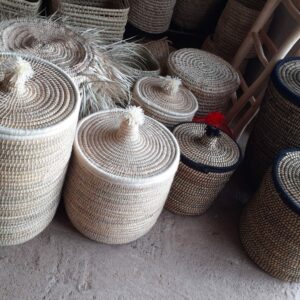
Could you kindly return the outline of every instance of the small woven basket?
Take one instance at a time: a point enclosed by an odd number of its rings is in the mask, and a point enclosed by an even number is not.
[[[124,244],[135,240],[147,233],[156,222],[162,210],[178,167],[180,156],[179,146],[170,131],[153,119],[144,116],[141,108],[133,107],[126,110],[105,111],[92,115],[81,122],[78,128],[74,149],[74,153],[64,191],[64,199],[67,212],[73,224],[82,234],[96,241],[111,244]]]
[[[145,32],[155,34],[159,34],[167,31],[170,25],[176,0],[142,0],[144,1],[136,0],[129,0],[130,4],[129,21],[132,25],[141,30]]]
[[[197,49],[189,49],[188,48],[178,50],[170,54],[168,61],[169,74],[180,78],[185,86],[192,91],[198,100],[199,108],[197,115],[204,116],[211,112],[219,111],[224,113],[228,107],[231,96],[235,93],[239,86],[240,82],[238,74],[232,66],[221,58],[213,54]]]
[[[59,10],[62,16],[66,17],[65,22],[71,26],[83,28],[99,28],[99,35],[101,39],[107,42],[115,42],[123,39],[126,24],[128,19],[129,5],[127,0],[113,0],[89,1],[67,0],[61,0]]]
[[[34,16],[38,15],[42,0],[30,0],[32,1],[24,0],[1,0],[0,3],[0,10],[1,14],[5,17],[17,17]]]
[[[216,48],[218,49],[217,54],[223,57],[226,61],[231,61],[235,55],[243,41],[254,24],[260,12],[260,9],[251,8],[251,5],[246,6],[242,1],[234,0],[229,0],[219,20],[214,33],[213,38]],[[248,58],[254,57],[256,52],[252,49],[248,54]]]
[[[192,121],[195,114],[198,110],[198,102],[194,95],[187,89],[181,85],[181,80],[179,79],[169,77],[165,78],[163,77],[156,78],[150,77],[146,77],[139,80],[134,87],[133,95],[133,99],[136,105],[141,106],[146,114],[151,117],[162,123],[167,127],[171,128],[180,123]]]
[[[241,152],[239,146],[226,134],[215,128],[202,123],[185,123],[175,127],[173,133],[179,143],[181,151],[181,162],[165,207],[172,212],[182,215],[201,215],[208,209],[229,180],[241,161]]]
[[[293,57],[284,59],[277,64],[272,74],[272,79],[270,84],[263,104],[259,114],[253,131],[250,137],[246,153],[245,161],[249,169],[254,182],[258,185],[266,172],[271,165],[275,156],[280,150],[291,147],[300,147],[300,57],[295,58]]]
[[[300,148],[282,151],[276,158],[272,169],[266,175],[259,190],[254,198],[249,202],[242,215],[240,226],[240,234],[242,243],[249,256],[258,266],[271,275],[277,278],[285,281],[300,282],[300,237],[299,233],[300,223]]]
[[[71,152],[77,124],[80,103],[78,90],[68,75],[55,66],[37,58],[6,53],[0,53],[0,94],[1,98],[0,117],[0,146],[2,150],[0,161],[0,245],[13,245],[25,242],[33,238],[46,228],[54,216],[60,199],[61,191]]]

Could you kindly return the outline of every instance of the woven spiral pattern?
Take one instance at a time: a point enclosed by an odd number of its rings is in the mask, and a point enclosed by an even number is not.
[[[261,10],[249,7],[237,0],[229,0],[219,20],[214,33],[213,38],[217,51],[216,53],[228,61],[231,61],[235,55],[243,41],[254,24]],[[248,58],[254,57],[255,53],[254,48],[248,53]]]
[[[0,126],[0,146],[2,150],[0,156],[0,245],[13,245],[25,242],[33,238],[42,231],[51,221],[58,205],[66,171],[71,152],[79,111],[79,98],[78,91],[68,76],[59,69],[41,60],[30,58],[23,56],[24,60],[29,62],[34,72],[34,76],[26,82],[24,91],[20,92],[6,90],[5,86],[1,85]],[[16,55],[10,54],[0,54],[0,79],[3,84],[4,71],[13,65]]]
[[[275,156],[280,150],[291,147],[300,147],[300,58],[292,58],[283,61],[278,64],[273,73],[271,82],[261,109],[257,119],[255,127],[250,137],[245,158],[249,170],[255,184],[258,185],[263,176],[271,164]]]
[[[179,143],[182,156],[181,162],[177,173],[168,199],[166,204],[166,208],[175,213],[185,215],[201,215],[208,209],[229,180],[239,163],[241,158],[241,153],[239,147],[229,136],[222,132],[219,137],[212,137],[207,135],[205,131],[207,125],[198,123],[187,123],[176,126],[173,132]]]
[[[31,16],[35,16],[38,14],[42,1],[43,0],[35,0],[31,1],[25,0],[1,0],[0,3],[0,11],[3,16],[8,17],[20,17]]]
[[[258,266],[271,275],[279,279],[286,281],[300,281],[300,254],[299,250],[300,238],[299,234],[300,218],[300,149],[296,150],[289,150],[276,159],[272,170],[267,173],[258,192],[253,199],[249,202],[242,215],[240,226],[240,234],[242,243],[249,256]]]
[[[156,34],[166,32],[169,28],[171,21],[176,0],[142,0],[144,1],[136,0],[129,0],[130,4],[129,21],[132,25],[141,30],[145,32]]]
[[[99,35],[102,40],[109,42],[115,42],[123,39],[126,24],[128,19],[129,7],[127,0],[115,0],[111,1],[107,0],[97,1],[84,1],[64,0],[60,0],[60,11],[62,15],[66,17],[65,20],[67,24],[77,27],[86,28],[100,28]]]
[[[167,79],[161,77],[159,78],[147,77],[142,79],[141,79],[136,83],[133,94],[134,101],[137,105],[142,107],[146,114],[151,117],[162,123],[168,127],[172,127],[180,123],[192,121],[193,118],[198,109],[198,103],[196,98],[189,90],[182,86],[179,89],[175,95],[169,94],[164,88],[164,84],[166,83]]]
[[[227,108],[229,103],[230,97],[235,93],[239,86],[240,82],[238,75],[234,68],[220,57],[204,51],[196,49],[189,49],[188,48],[178,50],[170,54],[168,61],[168,66],[170,74],[179,77],[187,88],[191,90],[197,98],[199,106],[198,115],[206,115],[210,112],[216,111],[220,111],[224,112]]]
[[[68,29],[64,26],[44,19],[18,19],[2,22],[0,25],[0,47],[5,50],[28,54],[47,60],[57,65],[72,75],[78,76],[87,71],[91,64],[94,58],[94,53],[92,49],[81,36],[77,34],[73,31]]]
[[[124,118],[124,110],[101,112],[83,120],[79,126],[75,143],[75,150],[64,193],[64,198],[67,212],[74,226],[83,234],[96,241],[112,244],[119,244],[128,243],[140,237],[150,230],[155,223],[163,208],[179,163],[179,148],[175,139],[167,129],[151,118],[145,117],[145,124],[133,128]]]

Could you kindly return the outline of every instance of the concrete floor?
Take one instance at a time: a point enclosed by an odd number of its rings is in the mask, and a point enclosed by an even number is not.
[[[152,231],[144,237],[132,244],[121,246],[113,246],[98,244],[85,238],[74,229],[61,207],[52,224],[40,236],[21,246],[0,248],[0,276],[1,300],[70,299],[74,300],[111,299],[121,300],[126,299],[206,299],[219,300],[300,299],[300,285],[283,283],[270,277],[255,266],[247,257],[240,245],[238,233],[238,222],[242,202],[249,197],[240,175],[237,175],[211,209],[202,217],[180,217],[165,211]]]

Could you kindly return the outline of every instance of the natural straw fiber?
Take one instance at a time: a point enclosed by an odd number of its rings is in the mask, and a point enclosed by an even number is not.
[[[217,54],[224,58],[225,60],[230,61],[232,60],[243,41],[254,24],[261,10],[249,7],[240,2],[242,1],[233,0],[229,0],[219,20],[214,33],[213,38],[214,43],[217,50]],[[255,56],[254,48],[248,55],[249,58]]]
[[[101,29],[98,33],[102,40],[109,42],[115,42],[123,39],[125,28],[128,18],[129,8],[129,4],[127,0],[115,0],[87,1],[65,0],[61,0],[59,10],[62,16],[65,17],[65,22],[72,26],[89,29],[92,28],[97,28]]]
[[[134,87],[133,98],[135,104],[142,107],[146,115],[150,116],[170,128],[171,128],[180,123],[192,121],[195,114],[198,110],[198,103],[196,98],[189,90],[182,86],[180,79],[176,78],[166,77],[152,78],[154,77],[146,77],[139,80]]]
[[[254,183],[258,185],[263,176],[271,164],[275,156],[280,150],[291,147],[300,147],[300,57],[295,58],[287,58],[279,62],[272,73],[272,79],[261,109],[257,119],[255,127],[250,137],[246,153],[246,162]]]
[[[222,112],[226,111],[229,104],[230,98],[236,91],[238,89],[240,82],[238,74],[231,65],[219,57],[210,53],[196,49],[186,48],[175,51],[169,55],[168,64],[169,73],[172,75],[180,78],[185,86],[192,91],[197,98],[199,106],[198,115],[204,116],[211,112],[219,111]]]
[[[178,144],[169,130],[153,119],[144,116],[141,109],[136,107],[132,107],[126,110],[105,111],[92,115],[81,122],[78,129],[74,149],[74,153],[64,192],[64,199],[67,212],[74,226],[84,235],[95,241],[112,244],[124,244],[135,240],[147,233],[156,222],[162,210],[179,164],[180,152]]]
[[[155,34],[159,34],[167,31],[170,25],[176,0],[142,0],[144,1],[136,0],[129,0],[130,4],[129,21],[132,25],[141,30],[145,32]]]
[[[58,205],[65,174],[71,153],[78,117],[80,100],[78,90],[68,75],[53,65],[38,59],[6,53],[0,53],[0,94],[1,98],[0,115],[0,146],[2,150],[0,158],[0,245],[13,245],[25,242],[33,238],[42,231],[51,221]]]
[[[114,107],[118,104],[125,105],[129,100],[129,92],[132,82],[131,76],[121,72],[119,68],[120,62],[114,62],[111,57],[112,48],[97,46],[95,39],[92,40],[88,34],[80,34],[70,29],[63,25],[53,21],[39,18],[25,18],[1,22],[0,27],[0,48],[6,51],[14,51],[20,53],[27,53],[47,60],[57,65],[73,77],[80,87],[82,98],[81,117],[100,110]],[[118,49],[122,50],[127,45],[118,45]]]
[[[32,1],[24,0],[1,0],[0,3],[0,13],[2,17],[7,18],[16,17],[35,16],[38,14],[42,1],[43,0],[30,0]]]
[[[239,146],[228,135],[213,127],[200,123],[185,123],[175,127],[173,133],[179,143],[181,154],[181,162],[177,173],[168,199],[166,204],[166,208],[175,213],[183,215],[201,215],[208,209],[229,180],[241,161],[241,152]]]
[[[299,233],[300,223],[300,148],[284,150],[278,155],[273,165],[272,171],[267,172],[259,191],[254,198],[249,202],[242,215],[240,226],[240,234],[242,243],[249,256],[258,266],[271,275],[281,280],[293,282],[300,282],[300,237]]]

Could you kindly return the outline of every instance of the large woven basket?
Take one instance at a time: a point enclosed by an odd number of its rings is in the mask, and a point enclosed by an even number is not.
[[[17,17],[34,16],[38,15],[42,0],[30,0],[32,1],[24,0],[1,0],[0,3],[0,12],[2,16],[7,17]]]
[[[199,123],[186,123],[176,126],[173,132],[179,143],[181,151],[181,162],[177,173],[168,199],[166,204],[166,208],[175,213],[183,215],[201,215],[208,209],[229,180],[241,161],[241,152],[239,146],[226,134],[215,128],[205,124]]]
[[[220,18],[216,27],[215,32],[213,36],[213,40],[217,49],[217,54],[223,57],[225,60],[230,61],[232,60],[243,41],[254,24],[260,12],[258,3],[255,7],[255,2],[253,1],[252,6],[250,1],[229,0]],[[253,48],[248,54],[248,57],[252,57],[255,56],[255,52]]]
[[[167,127],[171,128],[180,123],[191,121],[198,110],[198,102],[194,95],[187,89],[181,85],[181,80],[179,79],[168,77],[167,78],[161,77],[157,78],[151,77],[146,77],[139,80],[134,87],[133,95],[133,99],[136,105],[141,106],[146,114],[167,126]]]
[[[99,242],[114,244],[128,243],[137,239],[149,231],[156,222],[163,208],[176,172],[179,162],[180,151],[177,142],[169,130],[153,119],[144,116],[141,109],[136,107],[132,107],[126,110],[117,110],[101,112],[90,116],[82,121],[79,126],[74,148],[74,153],[64,191],[64,199],[67,212],[74,226],[83,234],[89,238]]]
[[[129,5],[127,0],[109,0],[91,1],[69,0],[60,0],[60,12],[65,19],[65,22],[71,26],[83,28],[99,28],[98,35],[107,42],[115,42],[123,39],[126,24],[128,19]]]
[[[56,211],[61,195],[61,191],[71,152],[77,124],[80,103],[78,90],[68,75],[55,66],[40,59],[6,53],[0,53],[0,93],[1,97],[0,118],[0,145],[2,152],[0,159],[0,245],[13,245],[25,242],[35,237],[50,223]]]
[[[245,161],[249,169],[254,182],[258,185],[263,176],[271,164],[275,156],[280,150],[291,147],[300,147],[300,57],[295,58],[287,58],[278,63],[272,74],[272,79],[263,104],[257,119],[255,127],[250,137],[246,153]]]
[[[249,256],[258,266],[271,275],[279,279],[286,281],[300,281],[300,237],[299,233],[300,223],[300,148],[282,151],[275,160],[272,170],[267,173],[259,190],[254,198],[248,204],[242,215],[240,227],[240,234],[242,243]]]
[[[231,96],[235,93],[239,86],[240,82],[238,74],[231,65],[216,55],[201,50],[188,48],[178,50],[170,54],[168,61],[169,74],[180,78],[185,86],[192,91],[197,98],[199,106],[198,115],[203,116],[215,111],[225,112],[228,107]]]
[[[176,0],[142,0],[144,1],[136,0],[129,0],[130,4],[129,21],[132,25],[141,30],[148,33],[157,34],[165,32],[168,30],[170,25]]]

